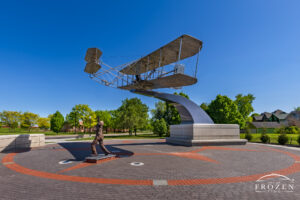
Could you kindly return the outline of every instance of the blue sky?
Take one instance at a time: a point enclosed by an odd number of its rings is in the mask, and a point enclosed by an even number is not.
[[[300,104],[299,80],[300,68],[300,1],[296,0],[259,0],[243,1],[239,0],[219,1],[202,1],[182,0],[156,1],[152,0],[126,1],[122,0],[102,1],[11,1],[1,1],[0,13],[0,111],[5,110],[31,111],[44,116],[59,110],[64,114],[68,113],[75,104],[89,104],[92,109],[115,109],[121,105],[121,100],[125,98],[139,97],[152,109],[156,100],[149,97],[140,96],[129,92],[103,86],[90,79],[83,71],[85,64],[84,57],[87,47],[99,47],[103,52],[103,61],[111,65],[118,65],[143,56],[183,34],[189,34],[203,41],[203,48],[200,54],[199,63],[198,84],[180,89],[187,94],[197,103],[210,102],[218,94],[227,95],[233,99],[237,93],[247,94],[251,93],[257,98],[253,104],[255,112],[272,111],[279,108],[288,112]]]

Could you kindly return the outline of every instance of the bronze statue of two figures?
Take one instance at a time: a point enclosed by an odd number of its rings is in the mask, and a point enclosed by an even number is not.
[[[240,139],[240,132],[239,125],[235,124],[215,124],[208,114],[198,105],[192,101],[179,95],[164,93],[155,91],[156,89],[165,88],[171,88],[176,89],[195,84],[197,83],[197,77],[199,53],[202,48],[202,41],[188,35],[183,35],[145,56],[131,62],[114,67],[112,67],[100,60],[102,53],[98,48],[89,48],[86,53],[85,59],[87,63],[84,71],[89,74],[90,78],[103,85],[125,90],[135,93],[156,98],[167,102],[174,105],[177,109],[181,118],[181,125],[170,125],[170,137],[165,138],[167,143],[187,146],[202,145],[218,145],[245,144],[247,140]],[[194,56],[197,55],[197,57],[194,69],[187,70],[190,74],[186,72],[184,64],[179,62]],[[93,148],[98,141],[102,150],[107,154],[108,152],[103,145],[103,137],[96,136],[92,146]]]

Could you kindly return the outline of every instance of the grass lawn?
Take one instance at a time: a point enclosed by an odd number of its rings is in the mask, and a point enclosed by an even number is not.
[[[82,135],[86,133],[79,132],[75,133],[76,132],[62,132],[56,133],[52,131],[46,131],[38,129],[33,128],[30,132],[28,130],[20,128],[16,128],[16,129],[10,131],[9,128],[1,128],[0,126],[0,135],[12,135],[29,134],[44,134],[47,136],[54,136],[71,135]],[[148,133],[149,135],[149,130],[144,130],[146,131],[137,131],[140,133]],[[119,133],[109,132],[107,134],[121,134]],[[104,130],[104,134],[106,134],[106,133]],[[89,134],[88,132],[87,134]]]
[[[67,132],[61,132],[57,133],[50,131],[45,131],[37,129],[32,129],[30,133],[26,130],[20,128],[16,128],[14,131],[10,132],[8,128],[0,128],[0,135],[5,135],[26,134],[44,134],[48,136],[52,136],[73,135],[80,135],[85,133],[81,133]],[[143,133],[136,136],[132,135],[132,136],[126,135],[122,135],[122,136],[118,135],[114,136],[105,136],[105,139],[163,139],[166,137],[160,137],[157,135],[153,134],[149,134],[149,131],[144,131],[144,135]],[[300,134],[287,134],[289,140],[287,144],[290,145],[294,145],[299,146],[297,139],[299,135]],[[279,134],[273,133],[267,133],[268,136],[270,136],[270,143],[273,144],[278,144],[278,141],[277,141]],[[259,133],[252,133],[252,140],[248,142],[256,142],[261,143],[260,136],[262,135]],[[71,140],[69,141],[89,140],[93,140],[94,138],[94,133],[93,136],[88,138],[82,138]],[[245,137],[245,133],[241,133],[240,136],[243,140]],[[114,134],[114,133],[109,132],[108,134]],[[120,133],[115,133],[115,134],[119,134]]]
[[[105,136],[104,134],[105,139],[163,139],[166,137],[161,137],[157,135],[153,134],[140,134],[136,136],[135,135],[129,136],[130,135],[120,136]],[[82,138],[71,140],[68,141],[75,141],[88,140],[92,140],[94,139],[94,135],[93,137],[86,138]]]
[[[71,132],[61,132],[57,133],[50,131],[30,131],[32,132],[24,131],[19,131],[5,132],[1,132],[0,130],[0,135],[15,135],[30,134],[44,134],[50,136],[65,135],[75,135],[75,133]],[[79,134],[84,134],[82,133],[76,133]]]
[[[289,139],[288,143],[286,144],[296,145],[298,146],[299,145],[297,141],[297,139],[299,136],[299,134],[287,134],[287,135]],[[270,143],[273,144],[278,144],[278,139],[277,141],[279,134],[269,133],[266,135],[270,136]],[[261,143],[260,136],[261,138],[261,134],[255,133],[250,134],[253,136],[252,140],[248,142],[256,142]],[[241,139],[245,139],[245,133],[241,133],[240,135]]]
[[[68,135],[75,134],[73,133],[58,133],[58,134],[56,133],[51,131],[47,131],[36,128],[34,128],[29,132],[28,130],[21,128],[17,128],[13,130],[11,130],[8,128],[6,128],[0,127],[0,135],[11,135],[28,134],[37,134],[54,135],[59,135],[59,134]]]

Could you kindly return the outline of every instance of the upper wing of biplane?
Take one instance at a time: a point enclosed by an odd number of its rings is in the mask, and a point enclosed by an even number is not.
[[[125,74],[134,75],[138,75],[155,69],[175,62],[193,56],[199,52],[202,47],[202,41],[188,35],[183,35],[178,38],[146,56],[133,63],[128,65],[119,71]]]

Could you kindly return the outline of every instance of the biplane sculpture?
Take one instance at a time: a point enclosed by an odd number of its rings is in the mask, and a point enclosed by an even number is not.
[[[183,35],[149,54],[141,58],[126,64],[115,67],[111,67],[100,60],[102,53],[98,48],[88,48],[85,58],[87,63],[84,71],[88,73],[91,78],[104,85],[126,90],[140,94],[154,97],[172,103],[178,110],[181,117],[182,123],[207,123],[212,124],[213,122],[207,114],[197,105],[193,102],[181,96],[153,91],[153,89],[166,88],[179,88],[197,83],[197,78],[196,78],[199,53],[202,47],[202,41],[188,35]],[[197,60],[193,77],[184,73],[185,65],[179,63],[180,61],[196,55],[197,53]]]
[[[114,67],[112,67],[100,60],[102,53],[98,48],[88,48],[85,58],[87,62],[84,71],[89,74],[90,78],[106,86],[114,87],[119,89],[128,90],[134,93],[140,94],[157,98],[168,102],[174,105],[177,109],[181,117],[181,125],[173,125],[170,127],[171,137],[166,141],[190,146],[193,142],[195,127],[201,125],[213,125],[214,129],[217,125],[213,121],[201,107],[190,100],[184,97],[177,95],[159,92],[154,89],[167,88],[172,88],[177,89],[186,86],[192,85],[197,83],[197,74],[199,53],[202,48],[202,41],[188,35],[182,35],[176,39],[147,55],[131,62]],[[194,75],[187,75],[185,65],[180,62],[196,56],[197,54],[195,67],[192,71]],[[235,129],[233,134],[235,139],[237,138],[236,125],[232,128]],[[183,125],[189,125],[189,127],[182,129]],[[228,143],[235,143],[236,141],[231,141]],[[188,133],[183,132],[188,129]],[[206,139],[211,137],[205,137]],[[174,136],[172,140],[172,135]]]

